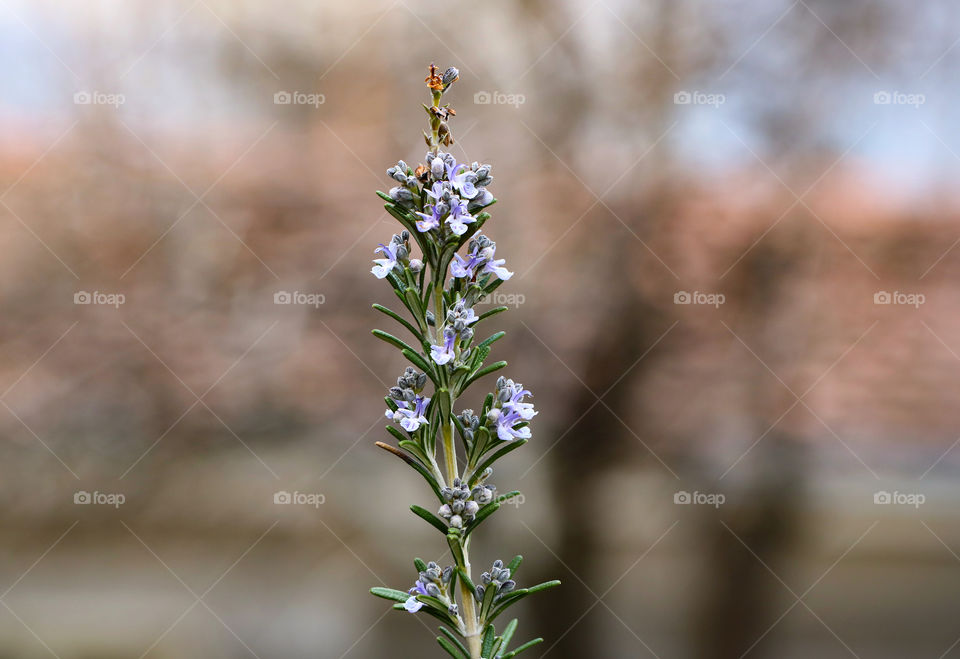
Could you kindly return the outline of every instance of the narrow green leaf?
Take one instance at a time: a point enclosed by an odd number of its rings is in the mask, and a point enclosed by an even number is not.
[[[441,622],[447,624],[455,625],[456,621],[446,612],[439,611],[428,606],[421,608],[418,613],[423,613],[431,616],[437,619]],[[398,610],[406,610],[403,604],[398,603],[393,605],[393,609]]]
[[[481,650],[481,657],[488,659],[491,659],[491,653],[495,637],[494,630],[492,625],[487,625],[482,641]]]
[[[457,637],[455,634],[445,627],[441,625],[439,628],[440,632],[444,634],[465,656],[465,657],[469,658],[469,652],[467,649]]]
[[[546,582],[533,587],[516,590],[500,598],[496,603],[496,608],[492,611],[487,620],[491,622],[495,619],[508,608],[522,599],[532,594],[560,585],[559,579],[554,581]]]
[[[503,655],[502,659],[510,659],[516,656],[522,652],[535,646],[543,642],[543,638],[538,638],[527,642],[508,654]]]
[[[416,329],[412,324],[395,312],[384,306],[379,304],[373,304],[372,307],[395,320],[401,324],[411,332],[419,341],[423,341],[423,336],[421,332]]]
[[[501,504],[495,502],[486,505],[480,509],[473,520],[464,528],[464,537],[468,536],[474,529],[488,517],[498,510]]]
[[[438,517],[424,508],[413,504],[410,508],[412,512],[426,521],[436,528],[445,535],[447,534],[448,526]]]
[[[483,599],[481,603],[480,612],[480,618],[485,620],[489,612],[496,594],[496,588],[488,586],[485,591]],[[492,630],[492,624],[487,628]]]
[[[482,314],[478,317],[478,322],[495,315],[508,310],[508,306],[500,306],[487,311]]]
[[[472,581],[463,568],[458,567],[457,572],[462,580],[469,588],[472,592],[476,593],[476,587]]]
[[[440,501],[444,501],[439,485],[434,475],[414,458],[399,449],[382,442],[376,442],[376,446],[385,450],[399,458],[419,473],[425,479]]]
[[[506,567],[510,570],[511,574],[511,578],[515,578],[516,571],[518,570],[523,561],[522,555],[517,555]]]
[[[440,407],[441,421],[442,422],[450,418],[451,414],[451,401],[450,392],[445,388],[440,388],[435,391],[435,396],[437,403]]]
[[[497,371],[507,366],[507,362],[501,360],[486,367],[478,371],[468,378],[460,388],[460,392],[465,390],[477,380],[487,375]]]
[[[419,558],[415,558],[414,561],[415,568],[418,573],[427,570],[427,565],[423,560]]]
[[[412,454],[426,466],[430,462],[418,443],[413,441],[404,439],[404,440],[398,442],[398,446]]]
[[[489,337],[478,345],[478,347],[483,347],[488,346],[503,337],[507,333],[504,331],[499,331]]]
[[[392,425],[388,425],[384,427],[392,436],[398,440],[398,442],[409,441],[409,438],[401,431],[396,427]]]
[[[455,560],[459,564],[464,564],[464,560],[463,551],[460,542],[461,536],[460,531],[452,527],[448,529],[447,537],[447,541]]]
[[[509,644],[513,637],[518,625],[518,620],[515,618],[509,622],[505,628],[503,633],[501,636],[502,642],[501,649],[506,650],[509,646]]]
[[[546,582],[527,588],[528,594],[532,594],[538,592],[561,585],[561,580],[552,580],[547,582]]]
[[[423,316],[425,311],[423,307],[423,303],[415,289],[411,287],[407,287],[404,291],[406,298],[409,303],[409,307],[417,317]]]
[[[370,589],[370,593],[377,597],[398,602],[406,602],[410,596],[408,593],[394,589],[383,587],[374,587]]]
[[[377,329],[372,330],[372,334],[378,338],[402,350],[414,350],[408,344],[387,332]]]
[[[446,638],[440,635],[437,639],[440,646],[450,655],[456,659],[469,659],[469,655],[463,652]]]

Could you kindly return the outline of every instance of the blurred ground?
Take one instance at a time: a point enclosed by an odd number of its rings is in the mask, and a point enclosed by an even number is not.
[[[418,2],[286,3],[281,7],[258,2],[1,2],[0,305],[0,519],[0,658],[441,656],[430,630],[366,594],[369,586],[412,582],[411,557],[439,558],[434,535],[405,511],[410,502],[430,502],[417,480],[372,446],[382,434],[382,398],[403,360],[368,334],[381,321],[369,308],[390,294],[368,274],[373,248],[396,230],[372,190],[389,188],[388,165],[422,160],[422,79],[429,61],[462,70],[452,94],[456,157],[492,163],[498,202],[487,230],[516,276],[500,290],[512,306],[497,353],[536,395],[534,438],[495,479],[500,489],[523,489],[523,503],[495,518],[475,546],[477,567],[519,552],[528,557],[519,581],[561,577],[565,587],[524,606],[519,634],[548,639],[531,657],[948,657],[959,652],[960,626],[951,614],[960,592],[958,501],[960,345],[956,108],[959,8],[943,0],[912,7],[890,1],[497,1],[474,5]],[[277,491],[323,494],[318,507],[273,504]],[[75,504],[78,493],[124,496],[121,506]],[[316,305],[274,303],[281,292],[309,295]]]

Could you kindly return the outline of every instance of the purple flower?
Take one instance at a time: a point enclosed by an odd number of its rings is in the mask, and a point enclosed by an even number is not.
[[[455,235],[459,236],[464,234],[467,230],[467,224],[475,222],[475,218],[467,212],[467,204],[462,201],[459,197],[453,196],[449,203],[450,207],[450,211],[446,221]]]
[[[422,218],[415,223],[419,232],[426,232],[432,229],[438,228],[440,225],[441,214],[437,211],[439,211],[438,205],[432,205],[427,208],[431,211],[429,215],[420,211],[415,214]]]
[[[443,345],[435,345],[431,346],[431,357],[438,365],[442,365],[446,364],[455,358],[456,333],[453,329],[448,327],[444,332],[444,341]]]
[[[397,246],[394,242],[389,245],[380,244],[374,253],[383,253],[386,258],[378,259],[374,259],[375,266],[370,271],[379,279],[385,278],[398,264]]]
[[[491,274],[504,281],[508,280],[513,274],[504,267],[505,259],[494,259],[496,244],[484,236],[479,235],[470,242],[470,251],[465,259],[458,254],[454,254],[454,259],[451,263],[451,272],[454,278],[465,278],[472,279],[478,274]]]
[[[537,414],[532,403],[523,402],[524,398],[532,395],[530,391],[523,388],[521,384],[502,378],[497,381],[497,398],[500,408],[491,411],[492,419],[496,424],[498,437],[505,441],[519,438],[528,439],[532,436],[529,427],[514,428],[518,424],[529,421]]]
[[[414,613],[420,610],[425,605],[417,599],[417,595],[428,595],[425,585],[419,578],[415,583],[413,588],[409,589],[408,593],[411,595],[404,604],[405,609],[409,612]]]
[[[468,199],[473,199],[477,194],[477,188],[475,184],[478,176],[464,164],[459,166],[452,156],[446,161],[447,178],[454,188],[458,190],[463,198]]]
[[[444,192],[448,190],[449,186],[445,185],[444,182],[436,181],[431,188],[432,189],[426,191],[427,195],[438,202],[442,200],[444,195]]]
[[[429,424],[424,414],[426,406],[430,401],[430,397],[424,397],[416,396],[412,404],[404,400],[397,401],[398,409],[394,411],[390,409],[386,409],[385,416],[395,422],[399,421],[401,426],[409,433],[413,433],[422,425]]]

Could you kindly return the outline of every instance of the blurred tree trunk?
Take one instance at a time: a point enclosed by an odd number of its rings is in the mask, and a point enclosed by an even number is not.
[[[759,639],[790,604],[790,595],[770,570],[778,574],[796,535],[805,477],[805,445],[780,428],[773,428],[736,468],[749,472],[746,485],[721,511],[726,526],[713,515],[704,515],[700,532],[704,540],[706,566],[703,592],[694,621],[697,627],[695,656],[705,659],[740,659],[748,650],[751,657],[771,656],[769,638]],[[733,330],[765,360],[790,350],[789,342],[793,339],[793,354],[808,354],[801,346],[806,337],[783,337],[776,328],[783,325],[785,311],[776,305],[789,297],[791,280],[803,263],[810,262],[810,252],[804,248],[804,230],[781,244],[771,240],[757,246],[741,265],[737,298],[744,301],[741,316],[751,324]],[[780,393],[771,394],[771,373],[750,354],[752,376],[748,384],[752,409],[745,411],[755,419],[756,438],[761,436],[793,399],[771,405]],[[755,440],[750,436],[744,445],[748,446]],[[780,370],[775,359],[771,368]],[[774,604],[783,601],[783,610]]]
[[[567,415],[554,426],[554,433],[569,432],[549,454],[550,482],[557,506],[558,540],[553,550],[594,592],[601,593],[607,586],[596,579],[603,573],[601,564],[609,549],[600,525],[603,521],[596,508],[597,494],[603,479],[613,466],[637,458],[639,445],[616,417],[631,420],[636,401],[631,397],[637,382],[656,360],[653,354],[638,362],[624,377],[625,373],[662,334],[669,324],[663,313],[652,303],[640,297],[618,269],[635,258],[638,245],[631,240],[618,240],[608,245],[607,273],[596,280],[606,282],[605,301],[613,302],[606,310],[597,310],[607,321],[597,326],[581,377],[586,386],[577,383],[566,407]],[[598,646],[597,616],[605,613],[599,605],[577,623],[596,598],[557,560],[540,566],[544,579],[567,575],[562,586],[537,603],[537,633],[554,640],[566,634],[551,652],[551,656],[581,659],[596,656],[607,649]],[[663,211],[650,207],[643,216],[659,216]],[[633,425],[634,431],[643,436],[643,428]]]

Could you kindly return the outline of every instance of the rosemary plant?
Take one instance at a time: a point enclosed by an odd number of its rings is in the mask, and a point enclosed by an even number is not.
[[[373,307],[393,319],[413,336],[411,344],[379,329],[372,334],[398,348],[411,364],[386,396],[388,429],[397,444],[376,444],[401,459],[423,477],[438,500],[436,513],[414,504],[410,509],[443,535],[453,559],[451,565],[413,560],[418,576],[410,591],[375,587],[372,594],[395,602],[394,608],[440,619],[438,644],[455,659],[508,659],[543,641],[539,638],[509,649],[518,623],[514,618],[498,634],[494,623],[509,607],[531,594],[560,584],[558,580],[520,589],[514,579],[523,557],[517,556],[507,563],[498,560],[474,582],[469,555],[471,536],[483,522],[519,491],[499,494],[489,480],[495,463],[531,438],[529,423],[536,413],[523,386],[501,376],[482,402],[479,413],[458,406],[468,387],[506,366],[504,360],[485,365],[493,343],[505,335],[501,330],[475,343],[476,327],[507,308],[498,306],[478,315],[473,308],[513,275],[495,255],[496,244],[479,232],[491,215],[483,211],[496,201],[488,189],[492,181],[489,164],[458,164],[453,155],[440,150],[454,143],[449,122],[455,111],[441,99],[460,74],[452,67],[441,73],[431,64],[426,81],[431,93],[431,105],[424,105],[431,129],[423,134],[429,149],[424,163],[412,169],[402,160],[386,172],[397,184],[388,193],[378,192],[387,210],[404,228],[378,249],[372,273],[390,284],[409,318],[376,303]],[[465,464],[459,467],[457,445],[461,446]],[[429,382],[433,395],[424,395]],[[421,256],[414,259],[413,243]]]

